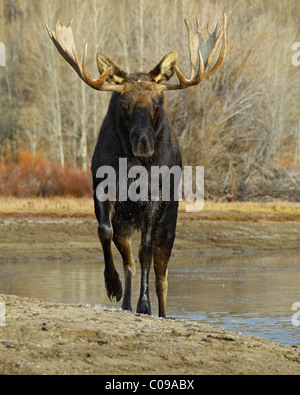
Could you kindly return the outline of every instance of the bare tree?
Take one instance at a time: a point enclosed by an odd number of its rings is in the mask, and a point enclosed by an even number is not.
[[[224,66],[217,75],[202,84],[201,89],[193,89],[180,95],[170,92],[167,96],[171,121],[179,138],[186,164],[205,166],[206,194],[209,198],[232,199],[233,195],[240,199],[271,193],[288,197],[293,193],[298,196],[300,151],[300,135],[299,114],[300,90],[299,69],[291,64],[291,45],[300,38],[299,18],[300,6],[299,2],[262,0],[224,0],[221,4],[213,0],[152,0],[148,3],[144,0],[66,0],[62,2],[55,0],[1,0],[0,5],[0,41],[6,44],[7,67],[0,67],[0,157],[14,156],[20,149],[40,153],[61,163],[72,163],[88,169],[100,126],[107,109],[110,93],[100,95],[86,88],[60,59],[48,41],[44,23],[53,24],[59,19],[67,24],[73,17],[79,52],[83,50],[85,42],[89,43],[88,66],[95,78],[98,74],[94,56],[96,52],[104,53],[129,72],[140,70],[148,71],[160,60],[162,55],[176,48],[181,55],[177,63],[184,72],[188,70],[188,56],[182,18],[192,21],[199,14],[201,25],[211,19],[212,25],[219,20],[224,8],[228,15],[228,55]]]

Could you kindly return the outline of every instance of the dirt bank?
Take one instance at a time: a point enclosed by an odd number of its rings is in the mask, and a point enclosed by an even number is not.
[[[37,217],[15,218],[9,217],[0,219],[0,261],[13,261],[31,259],[66,259],[76,257],[76,259],[93,260],[102,253],[97,234],[97,222],[92,218],[56,217],[52,218],[41,216]],[[236,252],[267,251],[299,248],[300,222],[296,221],[246,221],[189,219],[189,215],[184,214],[179,216],[176,240],[173,251],[174,254],[180,254],[192,251],[200,253],[212,252]],[[135,254],[137,254],[140,238],[137,233],[132,241]]]
[[[299,350],[290,346],[280,345],[275,342],[231,333],[221,329],[199,324],[169,319],[165,320],[119,311],[108,311],[90,306],[51,304],[39,300],[0,295],[0,301],[6,305],[6,327],[0,328],[0,374],[157,374],[286,374],[300,374],[300,357]]]

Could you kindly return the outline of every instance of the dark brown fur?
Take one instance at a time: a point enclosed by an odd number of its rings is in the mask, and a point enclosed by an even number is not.
[[[167,275],[167,268],[175,237],[178,207],[178,203],[174,198],[174,186],[171,182],[171,199],[167,202],[161,201],[133,202],[129,200],[124,202],[100,202],[96,195],[97,187],[102,180],[96,177],[98,168],[102,166],[111,166],[115,169],[118,181],[119,167],[119,158],[126,158],[128,162],[128,170],[133,166],[139,165],[144,167],[150,172],[151,166],[166,166],[170,168],[176,165],[181,167],[181,156],[177,140],[170,127],[165,106],[164,94],[156,88],[157,79],[165,80],[171,77],[174,71],[171,64],[166,77],[165,75],[158,76],[161,69],[159,64],[150,74],[136,74],[130,75],[119,73],[121,82],[126,85],[123,94],[113,93],[108,111],[102,126],[92,162],[92,168],[94,187],[95,213],[99,223],[98,232],[103,249],[105,261],[105,282],[109,298],[120,300],[123,292],[121,282],[114,264],[111,245],[113,240],[123,259],[125,279],[125,288],[122,308],[126,310],[132,310],[131,301],[132,282],[136,269],[136,264],[131,248],[131,236],[136,229],[141,230],[141,242],[139,252],[139,258],[142,270],[140,295],[137,307],[137,313],[151,314],[151,309],[149,295],[149,274],[151,265],[153,260],[156,277],[156,288],[159,304],[159,315],[166,317],[166,299],[168,286]]]
[[[68,27],[58,22],[54,31],[45,25],[50,37],[59,52],[85,83],[96,90],[113,92],[109,108],[102,126],[92,162],[92,168],[94,191],[95,213],[99,223],[98,232],[103,249],[105,261],[105,280],[108,297],[120,300],[123,294],[122,285],[114,264],[111,247],[113,240],[123,258],[125,277],[125,289],[122,308],[132,311],[131,302],[132,279],[135,273],[135,262],[131,248],[131,237],[134,229],[140,229],[142,234],[139,255],[142,271],[140,295],[136,312],[151,314],[148,285],[150,268],[153,260],[156,277],[156,287],[159,303],[159,315],[166,317],[167,267],[174,242],[178,208],[178,204],[174,195],[174,179],[170,184],[170,199],[164,202],[161,196],[159,201],[123,201],[123,199],[102,201],[97,193],[99,187],[105,179],[103,174],[97,177],[97,171],[107,165],[114,169],[118,179],[120,158],[126,159],[129,169],[135,166],[142,166],[148,170],[148,178],[152,166],[160,167],[164,166],[170,169],[175,166],[181,167],[181,157],[177,140],[170,127],[166,111],[163,91],[182,89],[197,85],[215,73],[221,66],[225,58],[226,50],[226,30],[227,18],[224,12],[224,23],[218,34],[218,26],[211,35],[208,28],[201,28],[197,19],[197,29],[194,33],[189,23],[185,21],[188,32],[190,58],[192,69],[191,78],[187,80],[176,66],[177,51],[169,52],[156,67],[147,74],[138,73],[128,75],[103,54],[97,53],[97,63],[100,76],[95,81],[89,74],[87,68],[87,46],[81,64],[76,51],[72,28],[73,19]],[[210,64],[222,40],[222,48],[217,61],[212,68]],[[164,84],[176,73],[179,81],[176,85]],[[128,184],[133,180],[124,180]]]

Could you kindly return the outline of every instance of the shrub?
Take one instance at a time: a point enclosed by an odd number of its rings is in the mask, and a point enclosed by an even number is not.
[[[63,167],[59,164],[45,158],[40,155],[34,155],[29,152],[20,152],[15,162],[8,160],[3,160],[0,164],[0,194],[4,196],[29,197],[71,196],[80,197],[90,196],[92,189],[90,171],[84,171],[72,165],[67,165]]]

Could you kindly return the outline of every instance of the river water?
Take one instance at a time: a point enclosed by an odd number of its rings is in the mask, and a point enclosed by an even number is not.
[[[194,253],[172,256],[169,266],[168,316],[218,326],[236,333],[240,333],[272,339],[285,344],[300,345],[300,316],[295,315],[293,324],[292,317],[298,312],[291,309],[295,302],[300,302],[300,251],[285,251],[266,254],[253,253],[249,254],[198,254]],[[92,263],[85,263],[75,258],[67,260],[38,260],[6,262],[0,262],[0,293],[44,299],[51,302],[96,304],[108,307],[120,307],[121,303],[112,303],[107,299],[103,278],[104,262],[100,256]],[[152,273],[150,291],[153,315],[157,315],[157,301],[154,285],[154,276]],[[140,272],[138,268],[134,283],[133,306],[136,306],[139,293]],[[117,258],[117,265],[121,272],[121,260]]]

